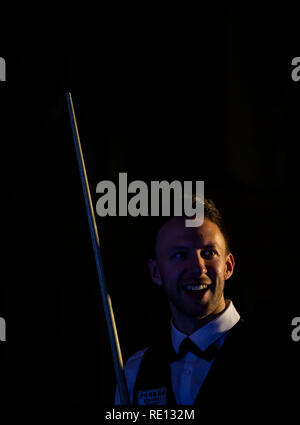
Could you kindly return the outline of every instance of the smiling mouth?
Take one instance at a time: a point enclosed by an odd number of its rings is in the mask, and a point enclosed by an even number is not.
[[[187,284],[183,286],[183,288],[184,290],[190,292],[202,292],[210,288],[207,288],[211,285],[207,284]]]

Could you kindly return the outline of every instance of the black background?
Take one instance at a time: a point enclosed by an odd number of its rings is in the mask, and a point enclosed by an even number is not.
[[[63,406],[71,410],[113,404],[115,380],[102,305],[66,102],[66,91],[72,93],[94,206],[97,199],[95,188],[100,180],[118,181],[118,172],[128,172],[128,180],[205,180],[205,195],[213,198],[227,218],[232,236],[232,249],[236,262],[235,273],[227,285],[226,295],[232,299],[241,315],[260,324],[266,338],[286,347],[287,361],[295,355],[297,344],[291,340],[291,319],[300,315],[298,280],[298,143],[299,85],[291,80],[292,58],[299,55],[296,24],[292,10],[275,8],[265,1],[260,8],[250,7],[241,8],[231,5],[212,11],[125,11],[95,12],[75,18],[63,17],[58,13],[42,14],[37,19],[13,21],[1,31],[1,56],[7,60],[7,81],[1,84],[1,160],[3,252],[0,312],[7,325],[7,341],[1,345],[3,379],[2,390],[14,406],[25,406],[29,413],[44,405],[52,411]],[[163,330],[169,318],[166,301],[150,281],[146,266],[145,219],[97,217],[106,276],[113,304],[124,360],[137,349],[147,345],[157,330]],[[293,393],[294,380],[284,394]]]

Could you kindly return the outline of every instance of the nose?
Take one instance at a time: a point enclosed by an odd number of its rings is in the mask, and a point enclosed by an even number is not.
[[[200,276],[207,273],[207,271],[204,258],[201,255],[201,254],[200,250],[196,250],[193,255],[191,261],[190,267],[192,272]]]

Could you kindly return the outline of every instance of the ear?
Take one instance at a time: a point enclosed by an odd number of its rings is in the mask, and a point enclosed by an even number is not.
[[[235,263],[233,255],[230,253],[229,253],[226,258],[225,267],[225,280],[229,279],[232,276],[235,265]]]
[[[162,281],[160,273],[158,266],[157,261],[153,259],[149,259],[148,262],[148,266],[150,273],[151,278],[153,283],[159,286],[163,285],[162,284]]]

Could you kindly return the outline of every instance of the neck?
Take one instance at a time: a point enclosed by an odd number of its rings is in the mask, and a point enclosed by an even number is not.
[[[226,310],[230,304],[230,300],[224,300],[224,304],[220,305],[216,310],[209,314],[204,316],[194,317],[189,317],[184,315],[178,314],[172,314],[172,321],[175,327],[181,332],[187,335],[190,335],[208,323],[216,318]]]

